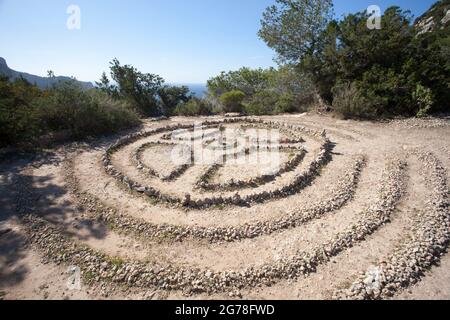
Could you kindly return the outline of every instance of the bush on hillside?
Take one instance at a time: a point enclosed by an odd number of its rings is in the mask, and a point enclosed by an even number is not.
[[[49,97],[40,98],[35,101],[33,105],[36,113],[36,117],[43,127],[52,132],[61,131],[68,131],[73,138],[82,138],[90,136],[96,136],[115,132],[138,125],[140,121],[137,113],[132,110],[128,102],[113,99],[101,92],[95,90],[88,92],[84,91],[78,84],[74,82],[60,84],[53,89]]]
[[[345,119],[356,117],[363,118],[372,118],[376,117],[373,106],[370,101],[363,97],[361,93],[354,83],[347,83],[338,85],[333,88],[333,95],[334,97],[332,105],[336,113]]]
[[[0,146],[17,145],[29,145],[38,144],[41,137],[47,134],[65,132],[68,138],[82,138],[90,136],[96,136],[115,132],[138,125],[140,121],[137,115],[126,102],[112,99],[104,93],[97,90],[84,91],[80,84],[75,82],[63,82],[50,89],[43,91],[21,79],[11,82],[4,78],[0,78]]]
[[[265,90],[257,93],[251,97],[250,101],[245,104],[245,113],[249,115],[269,115],[273,114],[277,104],[279,97],[279,95],[272,91]]]
[[[224,104],[219,100],[223,96],[227,97],[230,92],[240,91],[244,93],[245,97],[241,103],[244,107],[245,111],[250,114],[265,114],[295,112],[303,112],[307,110],[314,101],[315,92],[310,77],[302,72],[294,65],[284,65],[277,69],[272,68],[266,69],[256,69],[242,68],[236,71],[224,72],[208,81],[208,97],[213,103],[219,107],[217,112],[229,112],[230,108],[223,110]],[[267,97],[268,101],[264,101],[264,97]],[[238,110],[242,109],[237,105]]]
[[[182,87],[165,85],[158,90],[158,94],[162,107],[163,113],[167,116],[171,116],[174,112],[175,108],[181,103],[185,103],[189,101],[194,96],[190,93],[190,89],[186,86],[180,86]]]
[[[183,116],[195,116],[199,115],[204,116],[210,115],[212,112],[212,106],[206,101],[203,99],[193,98],[187,102],[181,103],[176,107],[174,111],[174,115]]]
[[[43,94],[40,90],[23,79],[18,79],[13,82],[9,82],[8,78],[0,76],[0,147],[14,144],[20,141],[31,141],[34,136],[38,135],[41,130],[35,118],[35,114],[31,105],[32,101]]]
[[[210,96],[217,98],[228,92],[235,90],[242,91],[247,96],[251,96],[257,92],[269,87],[269,84],[274,75],[277,71],[273,68],[265,69],[252,69],[244,67],[236,71],[223,72],[219,75],[208,80],[207,82],[208,92]]]
[[[143,73],[131,65],[122,65],[116,58],[110,64],[110,74],[115,83],[111,83],[105,72],[102,75],[100,81],[96,83],[99,89],[111,97],[117,100],[125,100],[142,116],[147,117],[170,116],[178,104],[183,102],[187,102],[193,97],[188,87],[184,86],[179,87],[177,86],[165,85],[165,80],[158,75],[149,73]]]
[[[263,17],[260,36],[270,47],[275,49],[281,62],[296,66],[299,75],[304,74],[311,78],[316,91],[324,103],[333,104],[335,112],[345,117],[366,118],[381,118],[401,115],[408,116],[422,115],[433,112],[450,111],[450,61],[449,57],[450,31],[450,24],[443,19],[450,6],[449,0],[440,0],[413,24],[410,12],[395,6],[388,8],[382,15],[382,28],[373,30],[366,27],[369,15],[366,11],[348,15],[338,21],[330,20],[331,0],[314,0],[311,7],[311,1],[303,0],[286,1],[277,0],[276,5],[268,8]],[[304,7],[318,9],[310,11]]]
[[[423,86],[419,84],[418,84],[415,91],[414,90],[412,98],[415,103],[416,104],[419,111],[418,111],[416,116],[420,118],[420,117],[424,117],[427,116],[431,109],[433,105],[433,95],[432,90]]]
[[[246,96],[245,93],[239,90],[232,90],[232,91],[224,93],[220,98],[220,103],[222,104],[223,108],[223,112],[228,113],[239,113],[243,111],[244,107],[243,107],[242,103]]]
[[[289,93],[285,93],[281,95],[280,95],[275,105],[275,108],[274,113],[278,114],[283,113],[291,113],[300,112],[299,107],[295,98],[295,96]]]

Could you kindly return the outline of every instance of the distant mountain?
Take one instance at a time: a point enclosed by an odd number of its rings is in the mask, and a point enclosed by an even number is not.
[[[38,76],[26,73],[13,70],[9,68],[4,58],[0,57],[0,74],[7,76],[11,81],[13,81],[18,78],[22,77],[32,84],[36,85],[42,89],[48,88],[58,83],[73,80],[73,79],[69,77],[59,76],[51,78],[43,77]],[[88,82],[76,81],[81,84],[84,89],[88,90],[94,88],[92,83]]]

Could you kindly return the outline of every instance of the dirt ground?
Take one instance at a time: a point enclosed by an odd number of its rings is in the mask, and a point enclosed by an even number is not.
[[[124,134],[83,143],[73,144],[46,151],[38,155],[13,155],[0,161],[0,299],[231,299],[333,299],[340,290],[347,288],[369,270],[384,261],[414,234],[417,218],[426,211],[436,192],[428,186],[428,168],[414,152],[418,150],[432,154],[445,169],[447,222],[450,217],[448,207],[450,155],[450,118],[399,120],[383,123],[346,121],[315,114],[264,117],[260,119],[304,127],[326,135],[333,144],[331,158],[311,181],[293,194],[243,206],[223,205],[200,209],[182,207],[152,200],[142,194],[128,191],[116,178],[105,171],[102,160],[106,148]],[[392,157],[407,162],[404,193],[386,223],[303,276],[279,276],[269,285],[262,283],[255,286],[226,287],[208,292],[186,292],[184,288],[167,290],[161,287],[111,281],[101,275],[87,279],[84,265],[77,265],[83,274],[80,288],[70,286],[72,264],[53,259],[46,248],[36,244],[28,226],[24,225],[23,215],[31,214],[43,220],[72,242],[117,261],[132,261],[143,265],[175,266],[184,270],[201,270],[206,275],[249,270],[262,270],[267,266],[276,266],[295,257],[301,252],[313,252],[339,235],[344,234],[365,217],[363,213],[377,205]],[[111,155],[113,166],[141,185],[153,187],[165,194],[182,198],[188,193],[194,198],[240,196],[272,192],[289,184],[306,172],[321,150],[321,139],[302,131],[303,142],[293,144],[304,147],[307,152],[300,164],[266,183],[229,190],[199,190],[195,184],[210,165],[194,164],[173,181],[166,181],[143,173],[132,159],[133,152],[145,143],[160,140],[163,134],[156,134],[124,145]],[[450,299],[450,254],[441,254],[418,282],[405,285],[390,299]],[[170,227],[158,237],[144,237],[133,232],[129,222],[114,226],[92,216],[88,208],[94,200],[123,219],[130,218],[142,225]],[[260,166],[243,162],[223,165],[209,180],[216,184],[249,179],[261,175]],[[254,234],[217,242],[197,235],[179,239],[172,237],[171,232],[177,228],[192,230],[242,230],[243,226],[258,226],[262,224],[269,227],[251,229]],[[166,145],[146,149],[141,156],[145,165],[165,175],[177,168],[170,161],[171,149]],[[142,131],[174,124],[200,122],[211,118],[175,118],[157,122],[146,122]],[[293,152],[282,152],[280,162],[281,167],[294,157]],[[362,158],[366,161],[360,172],[355,170],[355,161]],[[278,222],[287,218],[297,221],[278,228]],[[345,184],[353,171],[357,177],[354,184]],[[293,138],[288,131],[282,131],[281,138]],[[307,214],[331,205],[310,218]]]

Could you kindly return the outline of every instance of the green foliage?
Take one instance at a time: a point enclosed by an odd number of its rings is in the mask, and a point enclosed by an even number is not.
[[[220,103],[221,97],[230,92],[235,91],[243,92],[245,96],[241,102],[247,114],[266,114],[305,111],[313,101],[314,92],[310,78],[293,65],[286,65],[276,69],[272,68],[268,69],[254,69],[242,68],[238,70],[222,74],[209,80],[208,85],[209,97],[213,100],[218,100]],[[221,103],[223,112],[229,112],[234,108],[223,108],[224,103]],[[239,105],[236,110],[242,110]]]
[[[378,66],[375,66],[361,74],[363,79],[355,81],[363,97],[367,100],[371,101],[372,109],[371,114],[377,117],[386,117],[402,115],[414,115],[416,111],[415,110],[411,100],[411,95],[412,89],[402,73],[397,72],[393,69],[389,69]]]
[[[268,46],[276,51],[281,62],[289,62],[298,63],[306,56],[316,51],[322,40],[321,34],[326,28],[333,14],[333,4],[331,0],[276,0],[276,4],[268,7],[264,13],[259,34],[260,38],[264,40]]]
[[[227,92],[220,96],[220,101],[223,106],[223,110],[225,113],[242,112],[243,108],[243,107],[242,103],[246,96],[245,93],[239,90],[234,90]]]
[[[252,96],[250,100],[245,105],[245,110],[246,114],[251,115],[268,115],[284,113],[293,113],[301,111],[296,104],[295,96],[289,93],[280,93],[274,90],[265,90],[259,92]]]
[[[207,83],[209,94],[214,97],[219,97],[228,92],[235,90],[243,91],[248,97],[263,89],[268,87],[270,80],[275,72],[274,68],[266,69],[252,69],[244,67],[236,71],[222,72],[220,75],[210,79]]]
[[[89,92],[83,90],[80,84],[74,81],[70,82],[62,82],[51,89],[43,91],[21,79],[11,83],[5,78],[0,78],[0,131],[1,137],[0,146],[4,146],[16,144],[33,144],[38,143],[41,136],[51,133],[65,132],[68,138],[80,138],[105,134],[138,125],[140,122],[137,115],[126,102],[114,100],[99,90],[93,90]]]
[[[89,92],[83,91],[80,85],[75,82],[66,82],[55,87],[52,91],[49,97],[38,99],[34,102],[34,108],[37,116],[42,126],[53,132],[67,130],[73,138],[81,138],[89,136],[95,136],[115,132],[121,129],[128,128],[137,125],[139,121],[137,114],[131,109],[127,102],[123,101],[114,100],[103,93],[94,91]]]
[[[114,96],[117,98],[118,96],[116,92],[117,91],[117,87],[112,85],[111,84],[109,79],[105,72],[103,72],[101,77],[99,81],[97,82],[96,83],[98,89],[104,93],[110,96]]]
[[[310,81],[314,84],[315,90],[325,102],[330,103],[333,99],[331,91],[336,84],[339,65],[338,57],[337,39],[339,28],[337,21],[331,21],[326,29],[321,33],[321,40],[317,50],[312,54],[306,55],[300,63],[298,68],[302,71],[304,75],[308,75]]]
[[[34,113],[31,104],[33,100],[43,94],[38,88],[32,85],[25,80],[20,78],[12,83],[5,77],[0,76],[0,147],[16,143],[18,141],[29,141],[35,135],[39,133],[40,129],[36,122]]]
[[[411,83],[414,91],[419,83],[432,91],[434,103],[429,112],[450,112],[450,22],[443,24],[442,21],[446,12],[450,9],[450,0],[443,0],[435,3],[429,11],[417,20],[415,27],[416,36],[410,45],[410,51],[408,54],[408,59],[404,67],[404,71]],[[433,18],[434,25],[433,29],[429,32],[422,33],[420,22],[425,21],[430,18]]]
[[[33,108],[43,127],[47,128],[51,131],[69,130],[73,133],[78,125],[76,121],[80,112],[83,112],[85,107],[91,108],[93,102],[91,96],[85,93],[77,83],[73,82],[65,82],[57,85],[53,88],[50,95],[45,97],[39,98],[33,101]]]
[[[119,267],[125,264],[125,260],[123,258],[119,257],[111,257],[110,259],[109,257],[110,263],[114,266]]]
[[[175,115],[182,116],[195,116],[199,115],[204,116],[210,115],[212,112],[212,106],[206,101],[203,99],[193,98],[189,100],[189,101],[181,103],[175,108],[174,113]]]
[[[383,68],[379,66],[375,66],[362,74],[362,78],[351,82],[345,82],[336,84],[332,91],[333,95],[333,107],[335,112],[346,118],[358,118],[373,119],[389,117],[399,115],[414,115],[415,107],[411,100],[410,91],[406,81],[401,74],[395,72],[395,70]]]
[[[167,85],[162,87],[158,90],[158,94],[160,98],[163,108],[165,115],[169,116],[173,114],[175,108],[181,103],[185,103],[192,99],[189,88],[185,86],[180,87],[174,86],[169,86]]]
[[[154,74],[144,73],[139,71],[131,65],[121,65],[117,59],[114,59],[110,64],[111,76],[115,83],[111,85],[105,73],[97,84],[101,90],[108,93],[114,98],[127,100],[141,115],[150,116],[158,116],[164,113],[159,102],[158,93],[165,81],[159,76]]]
[[[304,112],[315,102],[315,91],[309,76],[293,65],[285,65],[280,67],[277,71],[273,73],[268,89],[275,92],[279,99],[276,104],[275,113],[281,113]]]
[[[401,114],[406,111],[401,109],[409,104],[410,89],[406,80],[402,73],[402,66],[407,56],[407,48],[413,36],[411,29],[409,13],[401,11],[398,7],[388,8],[382,18],[382,28],[378,30],[371,30],[367,28],[368,15],[364,12],[348,15],[340,23],[332,22],[323,35],[326,39],[324,45],[318,53],[311,56],[303,66],[312,74],[322,97],[328,102],[334,101],[333,88],[341,83],[353,82],[356,86],[359,93],[367,100],[373,101],[370,105],[375,108],[368,113],[367,117]],[[356,112],[354,116],[360,116],[361,112]]]
[[[259,92],[252,96],[251,100],[245,105],[245,112],[250,115],[268,115],[273,114],[280,95],[273,91],[265,90]]]
[[[292,94],[288,93],[285,93],[280,95],[275,105],[275,108],[274,113],[278,114],[281,113],[294,113],[300,111],[297,107],[295,98]]]
[[[95,279],[95,275],[94,272],[90,271],[85,271],[87,272],[83,272],[83,279],[87,282],[89,283]]]
[[[415,91],[414,90],[413,95],[412,97],[414,102],[415,102],[419,109],[418,114],[417,112],[417,117],[423,117],[427,116],[432,107],[433,103],[433,95],[432,90],[423,86],[419,84],[418,84]]]
[[[367,28],[367,21],[369,17],[366,12],[363,12],[349,15],[339,24],[338,43],[338,61],[340,65],[338,72],[341,78],[356,79],[363,73],[374,66],[393,69],[396,71],[400,71],[406,56],[408,46],[414,36],[411,24],[411,19],[409,11],[403,11],[397,7],[389,7],[382,16],[382,28],[379,30],[371,30]]]
[[[382,16],[382,28],[378,30],[367,29],[368,13],[362,12],[348,15],[340,21],[329,21],[329,15],[331,4],[325,1],[278,0],[276,5],[268,8],[264,14],[260,35],[270,47],[275,49],[281,61],[295,63],[297,72],[310,78],[316,91],[325,102],[333,105],[335,111],[345,117],[379,118],[400,115],[413,115],[436,111],[449,111],[450,90],[450,23],[443,23],[443,17],[450,8],[450,0],[438,1],[430,10],[413,25],[410,13],[397,7],[389,7]],[[431,16],[434,20],[432,27],[428,32],[423,32],[423,25]]]
[[[364,98],[359,89],[353,84],[346,83],[337,85],[333,88],[333,92],[334,96],[333,105],[335,112],[345,119],[354,117],[365,118],[374,118],[376,115],[372,104],[370,100]]]
[[[367,14],[361,13],[349,16],[340,23],[338,40],[339,44],[337,54],[338,56],[336,82],[348,81],[355,82],[362,96],[371,102],[372,109],[367,111],[367,116],[386,117],[398,115],[415,116],[423,106],[413,101],[413,97],[419,85],[424,84],[425,87],[432,88],[428,96],[448,97],[448,91],[449,75],[448,62],[441,53],[442,46],[436,45],[436,41],[441,41],[432,32],[424,35],[417,35],[415,28],[411,24],[411,19],[408,11],[403,11],[397,7],[390,7],[382,17],[382,30],[368,30],[365,25],[367,20]],[[441,103],[448,105],[448,100],[445,101],[441,99]],[[425,107],[430,111],[433,103]]]
[[[139,71],[131,65],[123,65],[115,58],[110,64],[111,76],[115,83],[112,85],[105,72],[103,73],[100,81],[96,83],[99,89],[115,99],[126,100],[131,104],[140,115],[154,117],[164,115],[171,115],[178,104],[182,102],[186,102],[193,97],[186,86],[181,87],[164,85],[164,79],[158,75],[147,73],[143,73]]]

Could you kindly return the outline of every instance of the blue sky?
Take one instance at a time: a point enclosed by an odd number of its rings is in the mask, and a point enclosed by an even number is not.
[[[159,74],[171,83],[203,83],[221,71],[236,69],[242,66],[255,67],[266,67],[275,65],[273,61],[274,53],[257,37],[262,11],[275,0],[69,0],[0,0],[0,56],[4,57],[12,69],[46,76],[46,71],[51,69],[58,75],[74,76],[79,80],[96,81],[103,71],[108,71],[108,62],[116,57],[123,63],[132,64],[142,71]],[[338,18],[347,13],[365,10],[369,5],[376,4],[383,10],[393,4],[409,10],[417,17],[433,4],[435,0],[362,0],[358,1],[335,0],[335,11]],[[70,30],[65,26],[69,16],[66,12],[68,5],[77,4],[81,10],[81,30]]]

